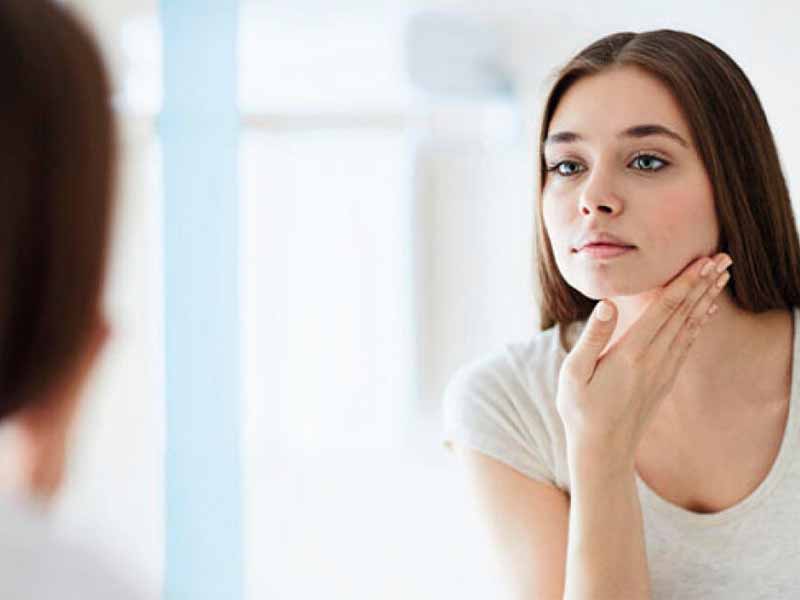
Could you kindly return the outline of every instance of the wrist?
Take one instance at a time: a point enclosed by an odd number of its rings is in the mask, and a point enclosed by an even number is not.
[[[594,477],[606,480],[610,478],[635,478],[635,456],[620,445],[607,441],[602,442],[582,440],[567,437],[567,455],[570,472],[573,476],[583,477]]]

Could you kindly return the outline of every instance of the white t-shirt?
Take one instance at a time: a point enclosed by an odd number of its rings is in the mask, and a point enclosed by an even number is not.
[[[133,578],[126,573],[120,573],[98,555],[76,541],[66,539],[51,528],[45,514],[26,500],[14,495],[4,494],[0,496],[0,599],[21,600],[142,600],[143,596],[141,591],[133,587]]]
[[[791,393],[788,420],[778,454],[768,474],[753,493],[735,505],[717,513],[703,514],[689,511],[658,496],[636,473],[636,479],[643,515],[646,546],[653,600],[771,600],[800,598],[800,462],[797,458],[800,412],[798,315],[800,308],[792,308],[794,323]],[[510,466],[528,477],[554,485],[569,493],[569,480],[563,424],[555,408],[558,372],[566,354],[559,344],[559,324],[535,335],[527,342],[506,343],[501,349],[462,366],[452,377],[444,394],[443,444],[452,451],[453,440],[482,452]],[[571,347],[586,321],[573,323],[566,331]]]

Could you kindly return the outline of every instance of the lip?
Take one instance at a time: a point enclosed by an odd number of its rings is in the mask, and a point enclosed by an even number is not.
[[[615,235],[610,232],[596,230],[594,231],[588,231],[581,236],[574,248],[575,248],[576,252],[589,245],[602,245],[629,246],[636,247],[626,240]]]
[[[590,244],[585,246],[577,252],[579,254],[588,258],[597,259],[604,259],[615,258],[626,254],[631,251],[635,250],[635,247],[604,243],[598,244]]]

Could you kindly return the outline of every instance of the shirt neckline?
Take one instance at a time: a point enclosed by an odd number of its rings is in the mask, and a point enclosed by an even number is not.
[[[767,498],[779,482],[789,463],[794,451],[795,432],[797,428],[798,380],[800,344],[800,336],[798,332],[798,322],[800,318],[800,307],[792,307],[793,335],[791,377],[788,414],[778,453],[768,473],[756,489],[735,505],[714,513],[699,513],[688,510],[665,499],[658,494],[635,472],[636,481],[642,501],[658,510],[695,527],[703,527],[727,523],[743,516]]]

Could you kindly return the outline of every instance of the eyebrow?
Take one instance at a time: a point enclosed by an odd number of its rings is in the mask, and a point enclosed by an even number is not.
[[[681,136],[677,133],[666,127],[658,124],[643,124],[630,127],[621,132],[616,136],[619,138],[641,138],[658,135],[667,137],[679,143],[685,148],[689,148],[688,142]],[[584,140],[585,138],[576,132],[564,131],[549,135],[544,142],[544,146],[560,143],[567,143]]]

